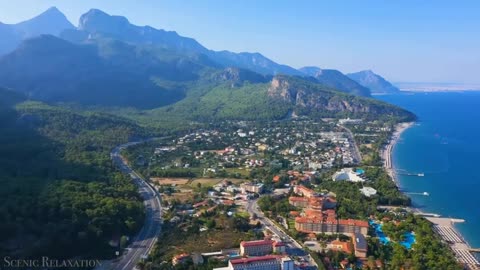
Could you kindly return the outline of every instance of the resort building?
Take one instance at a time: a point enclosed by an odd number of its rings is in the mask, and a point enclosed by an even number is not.
[[[351,242],[343,242],[339,240],[334,240],[327,245],[327,248],[333,251],[342,252],[349,254],[352,253],[351,246]]]
[[[337,202],[333,197],[325,196],[321,196],[312,190],[300,185],[301,186],[294,186],[294,190],[296,194],[303,195],[303,197],[299,197],[293,196],[289,197],[289,204],[290,204],[296,207],[302,208],[306,208],[319,210],[330,209],[335,209]]]
[[[337,172],[332,176],[332,180],[335,181],[344,181],[359,182],[363,182],[366,180],[362,178],[363,172],[362,170],[353,171],[353,169],[351,168],[345,168]]]
[[[240,187],[242,191],[242,193],[250,192],[253,193],[262,193],[264,188],[264,185],[259,183],[255,184],[256,183],[242,183]]]
[[[335,209],[337,203],[334,198],[325,196],[323,197],[319,195],[312,190],[300,185],[294,187],[294,192],[299,195],[303,195],[305,197],[289,197],[289,203],[295,207],[304,208],[303,216],[297,216],[295,219],[295,227],[297,231],[308,233],[320,233],[333,234],[340,233],[353,235],[353,234],[358,233],[366,235],[368,230],[368,222],[359,220],[354,220],[350,219],[346,220],[341,219],[337,219]]]
[[[315,215],[317,216],[309,216],[299,217],[295,218],[295,230],[306,233],[312,233],[319,234],[317,233],[334,234],[340,233],[342,234],[353,235],[356,233],[367,235],[369,226],[367,221],[357,220],[347,219],[349,220],[338,219],[338,221],[335,217],[326,215],[321,216]]]
[[[377,191],[377,190],[371,187],[364,187],[360,189],[360,191],[363,195],[367,197],[372,197],[370,196],[376,195]]]
[[[276,241],[274,241],[273,245],[272,243],[273,251],[274,253],[281,254],[286,253],[286,247],[285,243]]]
[[[295,268],[294,261],[288,257],[285,257],[273,255],[257,257],[245,258],[230,260],[228,266],[220,268],[216,268],[213,270],[294,270]]]
[[[306,197],[296,197],[292,196],[290,197],[289,198],[289,204],[290,204],[296,207],[303,208],[307,207],[308,205],[309,199]]]
[[[240,256],[262,256],[274,253],[285,253],[285,243],[278,241],[274,241],[267,239],[263,240],[249,241],[242,241],[240,244]]]
[[[300,185],[298,185],[294,187],[294,192],[295,194],[309,198],[318,196],[318,195],[314,190],[304,187],[306,186]]]
[[[345,220],[343,219],[339,219],[338,222],[338,231],[339,233],[348,234],[353,234],[359,233],[367,236],[369,225],[367,221],[349,219]]]
[[[359,233],[355,233],[353,238],[353,243],[355,252],[355,256],[359,258],[366,258],[367,256],[367,242],[363,234]]]
[[[273,252],[273,245],[274,241],[270,240],[259,240],[255,241],[242,241],[240,244],[240,255],[243,256],[261,256],[265,255],[270,254]]]

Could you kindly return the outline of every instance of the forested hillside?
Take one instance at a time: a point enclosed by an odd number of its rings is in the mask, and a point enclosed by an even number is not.
[[[20,95],[1,88],[0,96],[0,180],[2,188],[0,192],[0,214],[3,218],[0,224],[0,255],[5,254],[18,257],[49,256],[64,258],[81,255],[87,257],[92,255],[106,257],[114,255],[113,248],[107,245],[110,240],[118,240],[123,235],[131,235],[140,228],[143,222],[143,206],[134,186],[129,179],[114,170],[109,157],[109,152],[112,147],[127,140],[133,136],[145,136],[145,132],[133,123],[114,117],[92,113],[78,113],[39,103],[27,101]]]

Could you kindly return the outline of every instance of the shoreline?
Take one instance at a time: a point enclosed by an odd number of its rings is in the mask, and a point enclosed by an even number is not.
[[[423,216],[433,224],[436,234],[449,245],[458,262],[465,264],[466,269],[477,269],[480,264],[476,258],[469,250],[472,249],[461,233],[455,228],[454,224],[458,222],[463,222],[465,220],[448,218],[443,218],[438,215],[430,213],[425,213],[418,208],[412,207],[408,207],[412,212]],[[415,122],[406,122],[395,125],[394,130],[386,147],[382,149],[381,156],[383,162],[383,166],[387,173],[398,188],[400,189],[400,184],[393,163],[393,150],[400,138],[402,133],[414,125]]]
[[[392,158],[393,150],[395,146],[399,140],[402,133],[414,125],[415,122],[406,122],[395,125],[394,130],[390,138],[390,140],[386,147],[382,150],[381,157],[383,161],[383,166],[387,172],[387,173],[395,183],[398,188],[400,188],[396,173],[395,174],[395,169],[393,165]]]

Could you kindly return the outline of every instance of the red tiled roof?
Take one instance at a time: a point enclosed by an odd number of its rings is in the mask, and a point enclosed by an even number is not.
[[[323,218],[314,216],[312,217],[299,217],[295,218],[295,222],[300,223],[324,223],[324,222]]]
[[[308,217],[323,217],[323,212],[322,214],[321,210],[307,209],[305,211],[305,215]]]
[[[268,245],[272,245],[273,241],[271,240],[259,240],[255,241],[242,241],[240,244],[241,246],[246,247],[253,246]]]
[[[222,200],[222,203],[226,205],[231,205],[229,206],[234,205],[234,201],[230,200]]]
[[[346,220],[342,219],[338,220],[338,221],[340,225],[347,225],[363,227],[369,227],[369,225],[367,221],[359,220],[348,219]]]
[[[206,200],[203,201],[195,204],[192,206],[195,208],[202,206],[207,205],[208,201]]]
[[[281,242],[279,242],[275,241],[273,244],[274,247],[285,246],[285,243]]]
[[[254,257],[246,258],[242,258],[238,259],[230,260],[230,262],[232,265],[237,264],[246,264],[259,261],[267,261],[276,260],[280,257],[273,255],[268,255],[266,256]]]
[[[300,215],[301,214],[297,211],[290,211],[290,215],[292,216],[296,216],[295,217]]]
[[[335,215],[336,215],[336,211],[332,209],[328,209],[330,210],[326,210],[325,213],[330,216]]]
[[[335,240],[331,242],[331,245],[337,246],[341,246],[341,248],[339,249],[336,247],[332,247],[332,250],[341,251],[348,253],[351,253],[350,247],[348,242],[342,242],[338,240]]]

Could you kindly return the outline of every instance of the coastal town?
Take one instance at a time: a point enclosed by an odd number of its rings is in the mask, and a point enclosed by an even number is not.
[[[0,10],[0,270],[389,270],[480,270],[480,175],[476,169],[480,163],[480,110],[475,109],[480,103],[480,1],[263,1],[114,1],[2,0]]]
[[[391,163],[391,152],[401,133],[409,127],[410,123],[391,126],[384,123],[368,122],[357,119],[325,120],[319,123],[306,120],[293,121],[289,123],[270,123],[260,126],[245,122],[229,123],[210,129],[203,129],[172,139],[166,139],[140,146],[125,154],[139,172],[150,175],[151,182],[162,198],[164,226],[167,232],[186,236],[180,241],[164,234],[166,246],[157,252],[162,254],[163,264],[186,270],[191,265],[200,267],[208,262],[209,267],[219,270],[254,269],[384,269],[395,256],[395,249],[414,252],[414,246],[424,244],[423,233],[413,225],[426,219],[433,224],[429,232],[436,237],[439,246],[449,246],[455,255],[458,265],[466,269],[476,269],[480,264],[473,254],[475,250],[468,246],[452,224],[461,220],[438,217],[411,207],[408,198],[399,192],[395,182],[396,172]],[[351,189],[367,209],[353,209],[343,192]],[[386,185],[397,192],[387,195]],[[221,232],[222,240],[215,237]]]

